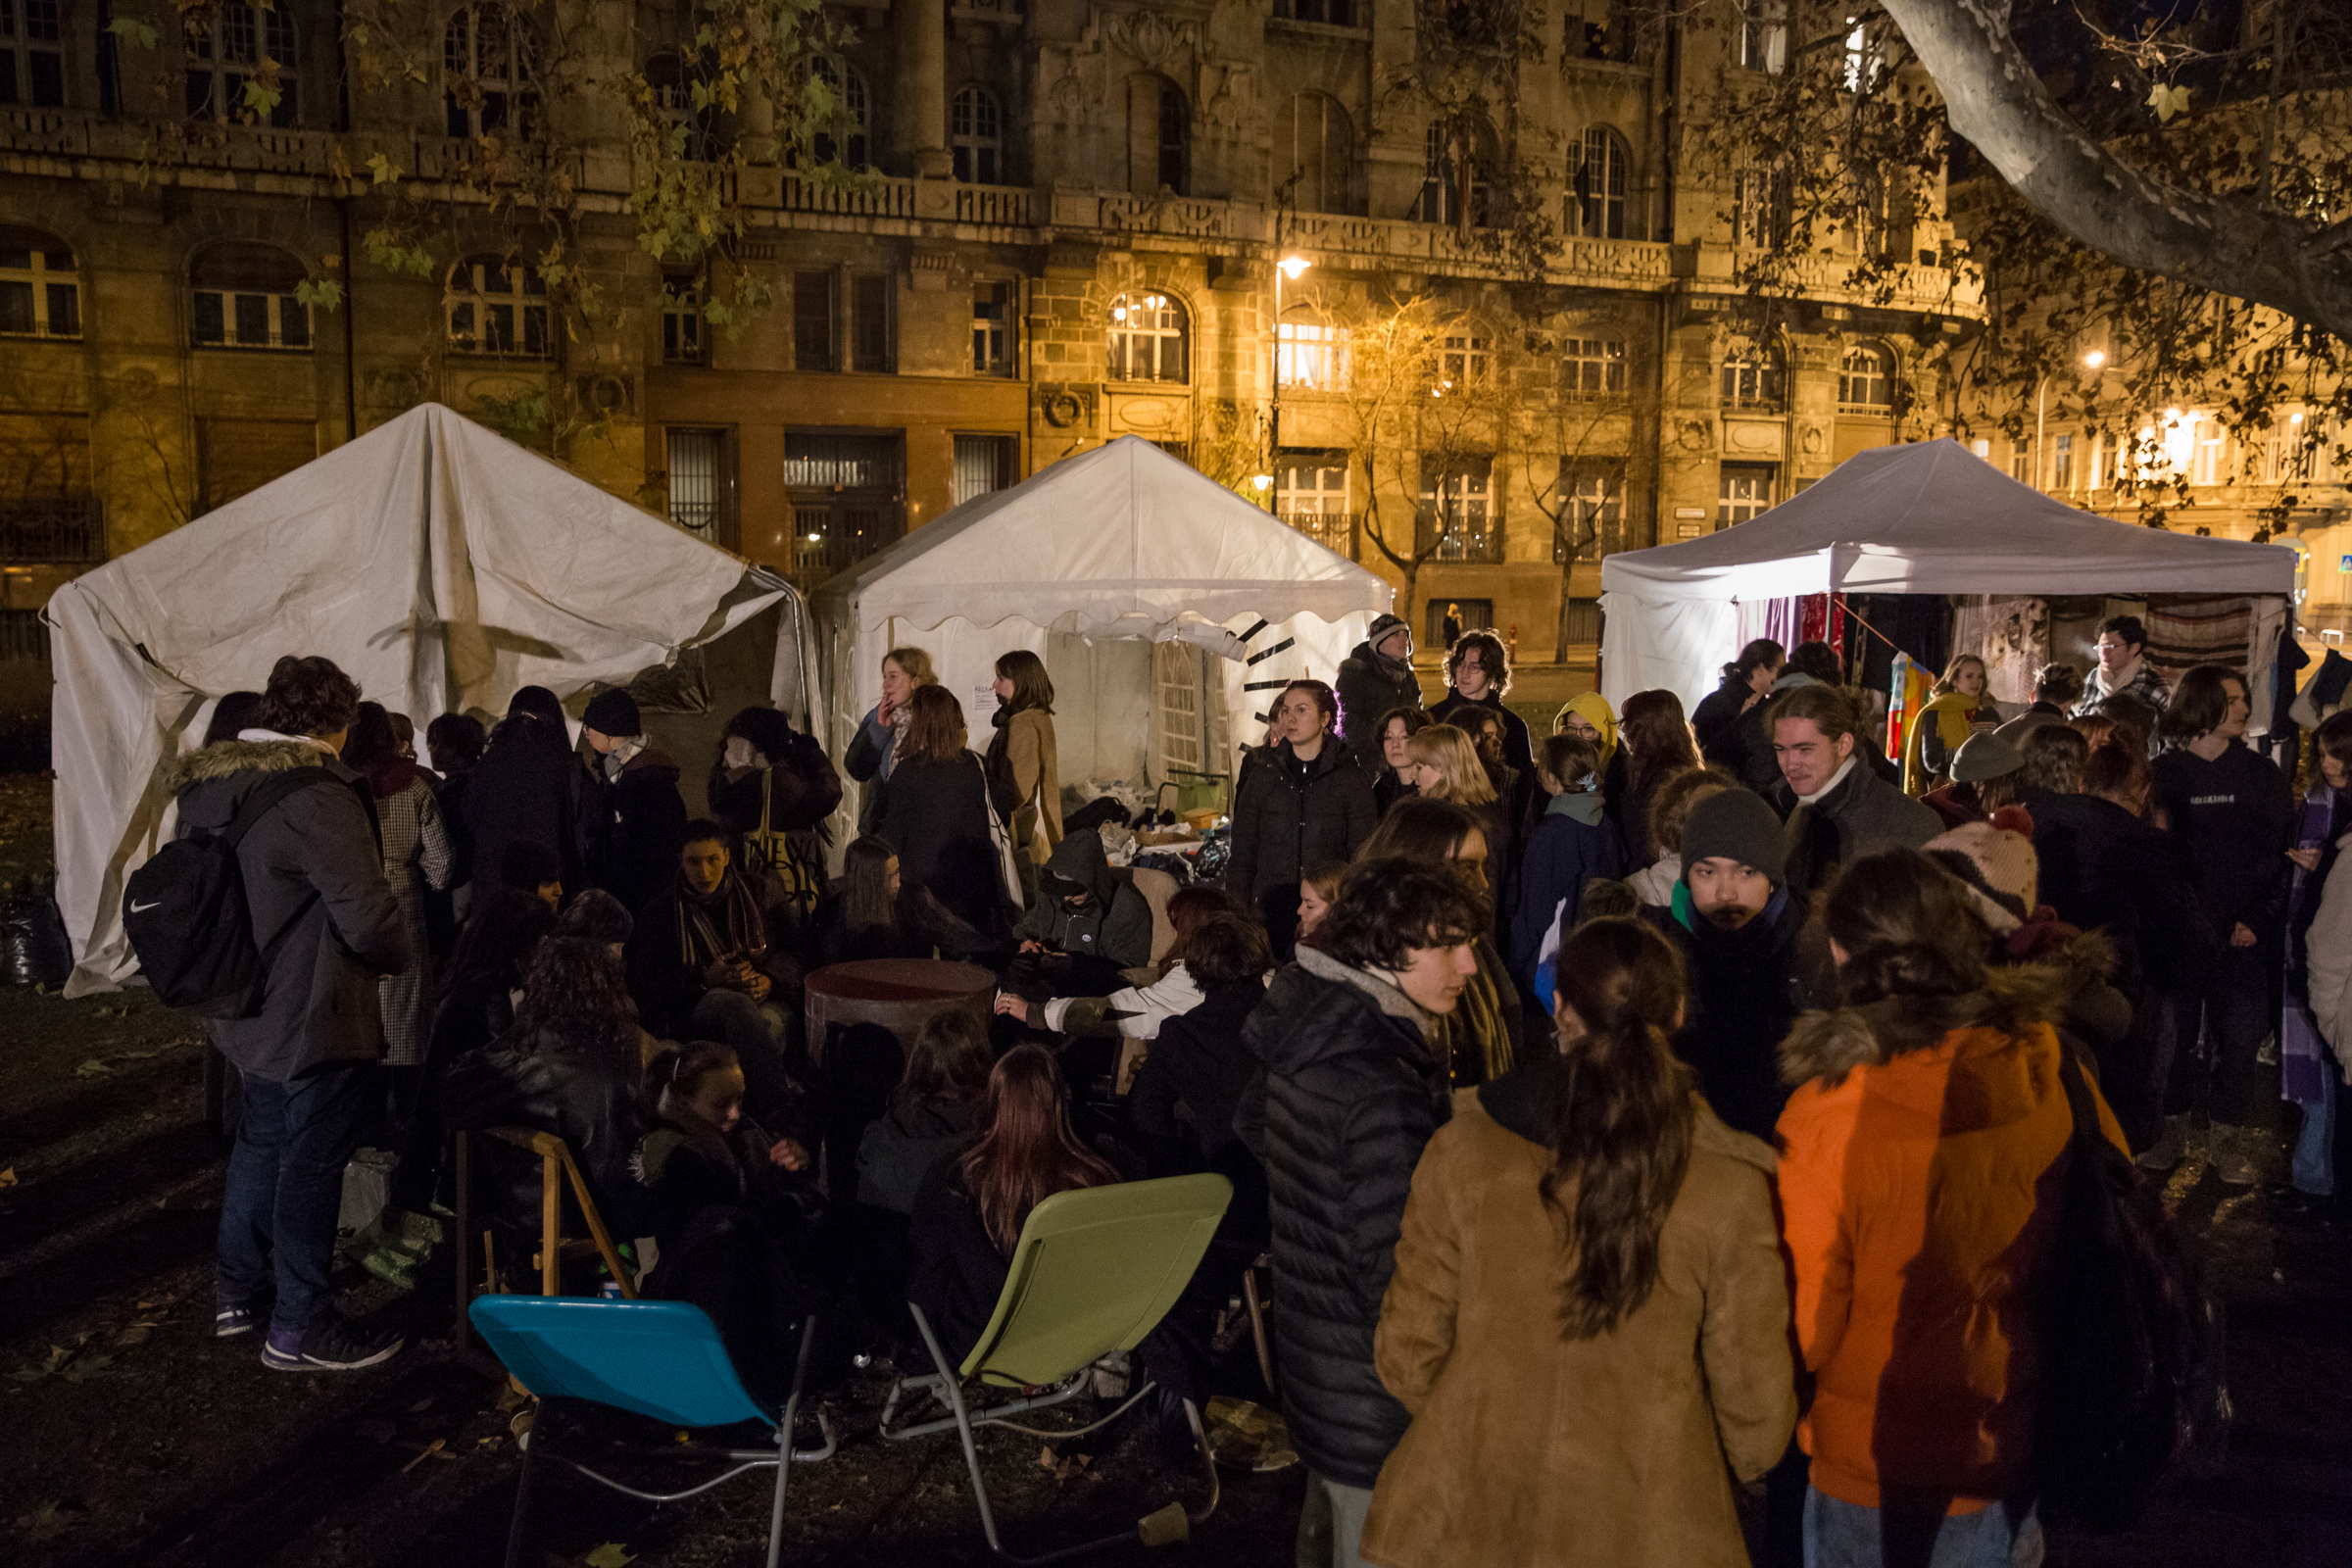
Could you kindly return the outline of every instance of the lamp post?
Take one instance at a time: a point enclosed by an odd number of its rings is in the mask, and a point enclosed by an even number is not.
[[[2036,408],[2036,430],[2034,461],[2034,488],[2046,492],[2046,463],[2044,433],[2045,411],[2043,401],[2043,394],[2051,372],[2045,371],[2037,382],[2035,398]],[[2104,364],[2107,356],[2101,351],[2092,350],[2082,356],[2081,365],[2096,372]]]
[[[1278,467],[1280,447],[1280,399],[1282,384],[1280,357],[1280,332],[1283,311],[1283,285],[1286,278],[1294,281],[1311,267],[1311,261],[1303,256],[1293,254],[1279,258],[1275,265],[1274,284],[1275,306],[1273,328],[1274,345],[1272,363],[1271,414],[1269,427],[1269,467]],[[1272,481],[1270,475],[1260,489],[1268,492],[1267,505],[1271,513],[1278,503],[1270,488]]]

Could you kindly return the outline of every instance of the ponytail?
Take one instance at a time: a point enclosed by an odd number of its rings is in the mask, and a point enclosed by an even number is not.
[[[1571,1264],[1560,1317],[1565,1337],[1575,1342],[1606,1333],[1647,1301],[1659,1278],[1659,1234],[1687,1174],[1695,1116],[1691,1076],[1667,1046],[1685,993],[1681,956],[1644,921],[1603,917],[1579,927],[1562,947],[1558,969],[1562,1024],[1581,1023],[1584,1033],[1566,1042],[1545,1108],[1553,1159],[1540,1186],[1542,1199],[1565,1220]]]
[[[739,1068],[738,1056],[731,1047],[713,1042],[698,1041],[682,1045],[664,1041],[646,1063],[641,1080],[641,1102],[649,1118],[660,1118],[664,1094],[673,1094],[681,1101],[690,1097],[702,1080],[712,1072]]]

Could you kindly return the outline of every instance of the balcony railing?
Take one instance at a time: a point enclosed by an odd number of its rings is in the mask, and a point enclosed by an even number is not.
[[[858,218],[910,219],[916,214],[915,181],[877,177],[847,186],[832,186],[794,172],[785,172],[781,184],[781,207],[786,211]]]
[[[1282,521],[1298,532],[1350,560],[1356,559],[1359,517],[1356,514],[1314,512],[1283,512],[1278,514]]]
[[[15,564],[77,564],[102,562],[105,558],[101,508],[96,498],[72,498],[53,501],[0,501],[0,562]]]
[[[1025,188],[959,184],[956,188],[956,220],[960,222],[998,226],[1029,226],[1033,221],[1033,192]]]
[[[0,610],[0,663],[23,662],[48,662],[50,658],[49,634],[40,611],[31,609]]]

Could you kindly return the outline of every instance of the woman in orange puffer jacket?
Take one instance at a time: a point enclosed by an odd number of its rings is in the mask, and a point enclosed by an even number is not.
[[[2058,1072],[2069,979],[2059,968],[1990,965],[1991,938],[1958,880],[1916,852],[1892,849],[1852,861],[1830,889],[1823,910],[1847,1005],[1803,1017],[1783,1046],[1784,1072],[1798,1086],[1780,1119],[1780,1193],[1792,1266],[1797,1343],[1818,1386],[1798,1436],[1812,1462],[1804,1521],[1807,1568],[1874,1568],[1892,1557],[1973,1568],[2039,1563],[2041,1531],[2033,1509],[2032,1446],[2037,1368],[2034,1287],[2055,1233],[2073,1117]],[[2101,1127],[2120,1150],[2126,1143],[2101,1099]]]

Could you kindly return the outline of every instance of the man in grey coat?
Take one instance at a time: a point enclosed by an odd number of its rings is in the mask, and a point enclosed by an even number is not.
[[[1859,754],[1859,719],[1851,700],[1838,687],[1814,683],[1777,697],[1771,715],[1773,753],[1797,805],[1785,826],[1786,888],[1800,900],[1827,886],[1839,866],[1871,851],[1892,846],[1919,849],[1944,829],[1936,812],[1885,780]]]
[[[169,781],[177,796],[181,838],[227,830],[249,796],[275,773],[317,768],[316,779],[267,807],[236,851],[253,935],[269,968],[264,1004],[255,1016],[212,1023],[214,1043],[242,1075],[242,1116],[223,1194],[217,1269],[217,1333],[224,1338],[254,1329],[274,1287],[262,1361],[279,1371],[346,1370],[384,1361],[401,1348],[400,1338],[359,1332],[336,1313],[329,1280],[344,1169],[381,1100],[378,977],[407,967],[409,939],[383,869],[371,806],[364,784],[338,758],[361,696],[355,683],[325,658],[279,660],[264,694],[260,726],[179,759]]]

